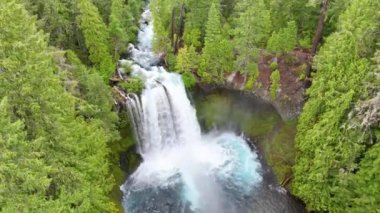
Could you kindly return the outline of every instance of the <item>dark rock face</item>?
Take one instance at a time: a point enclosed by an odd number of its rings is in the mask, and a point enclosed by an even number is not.
[[[258,64],[259,68],[259,74],[253,89],[249,91],[272,104],[276,109],[284,120],[290,120],[296,118],[301,113],[305,99],[305,79],[302,79],[305,73],[306,66],[310,63],[311,59],[310,53],[305,50],[296,50],[286,55],[278,56],[267,56],[263,55],[260,59]],[[239,90],[243,91],[248,80],[247,76],[238,72],[235,72],[226,77],[226,82],[225,87],[231,89]],[[272,64],[275,64],[280,73],[280,86],[275,98],[271,98],[270,90],[271,82],[270,77],[273,70]]]
[[[137,168],[142,160],[142,159],[141,155],[137,152],[135,147],[133,147],[126,151],[124,151],[119,153],[120,157],[120,168],[125,172],[128,174],[132,174]]]

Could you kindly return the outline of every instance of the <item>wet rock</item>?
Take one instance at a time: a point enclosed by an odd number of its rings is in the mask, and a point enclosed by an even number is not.
[[[142,161],[142,159],[141,155],[136,152],[135,147],[132,148],[126,151],[118,153],[120,154],[120,168],[125,172],[128,174],[132,174],[137,168]]]

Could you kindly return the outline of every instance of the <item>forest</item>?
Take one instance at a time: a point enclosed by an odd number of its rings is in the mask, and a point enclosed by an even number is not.
[[[302,109],[296,119],[297,126],[294,142],[294,160],[286,189],[303,203],[307,212],[380,212],[380,1],[376,0],[150,0],[149,5],[153,21],[154,36],[152,46],[155,53],[160,53],[164,68],[181,75],[186,89],[190,91],[200,85],[226,87],[229,76],[238,74],[246,80],[241,90],[247,92],[266,91],[268,102],[277,102],[294,98],[281,95],[291,86],[284,83],[287,75],[284,70],[291,69],[297,83],[302,86]],[[119,60],[128,56],[128,43],[136,43],[140,25],[140,16],[147,4],[145,0],[0,0],[0,212],[122,212],[120,205],[113,197],[113,189],[119,187],[120,178],[114,168],[118,163],[118,151],[133,144],[122,144],[126,129],[131,125],[126,112],[120,109],[120,90],[139,94],[144,87],[142,80],[134,76],[121,80],[118,74]],[[122,65],[127,76],[132,67]],[[264,66],[268,72],[267,81],[263,80]],[[297,54],[307,58],[301,62]]]

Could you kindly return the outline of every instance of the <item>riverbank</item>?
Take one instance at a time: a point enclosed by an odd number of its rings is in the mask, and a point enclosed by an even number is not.
[[[311,62],[311,55],[308,49],[295,49],[293,52],[281,55],[261,55],[258,65],[258,75],[255,82],[251,82],[248,75],[236,72],[226,75],[224,84],[220,85],[223,87],[235,90],[249,92],[269,102],[278,112],[284,120],[295,120],[301,112],[305,101],[305,82],[306,78],[304,74],[307,67]],[[278,82],[274,82],[272,74],[277,71],[279,72],[279,77]],[[279,84],[276,88],[271,87],[275,83]],[[202,87],[206,87],[208,86],[201,83]]]

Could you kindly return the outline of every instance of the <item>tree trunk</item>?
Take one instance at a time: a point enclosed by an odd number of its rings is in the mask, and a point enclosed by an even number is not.
[[[313,55],[315,55],[317,51],[318,46],[322,38],[323,32],[325,25],[325,20],[330,0],[323,0],[321,7],[321,8],[318,25],[317,28],[313,41],[313,43],[311,51]]]
[[[172,10],[171,25],[171,46],[174,51],[175,48],[175,40],[174,42],[175,36],[175,8],[174,6]]]
[[[311,55],[313,56],[316,54],[317,50],[322,38],[325,25],[325,21],[328,8],[330,1],[331,0],[323,0],[321,4],[321,8],[319,18],[318,24],[315,35],[314,36],[311,51]],[[312,64],[311,63],[307,65],[306,71],[306,75],[307,79],[310,79],[311,75],[312,68]],[[305,85],[305,87],[309,87],[310,85],[310,81],[308,80],[306,80]]]
[[[176,40],[175,51],[176,55],[177,54],[180,47],[180,41],[183,35],[184,30],[184,26],[185,20],[184,22],[185,12],[185,5],[183,4],[182,3],[181,8],[179,20],[179,28],[177,33],[178,33]]]

